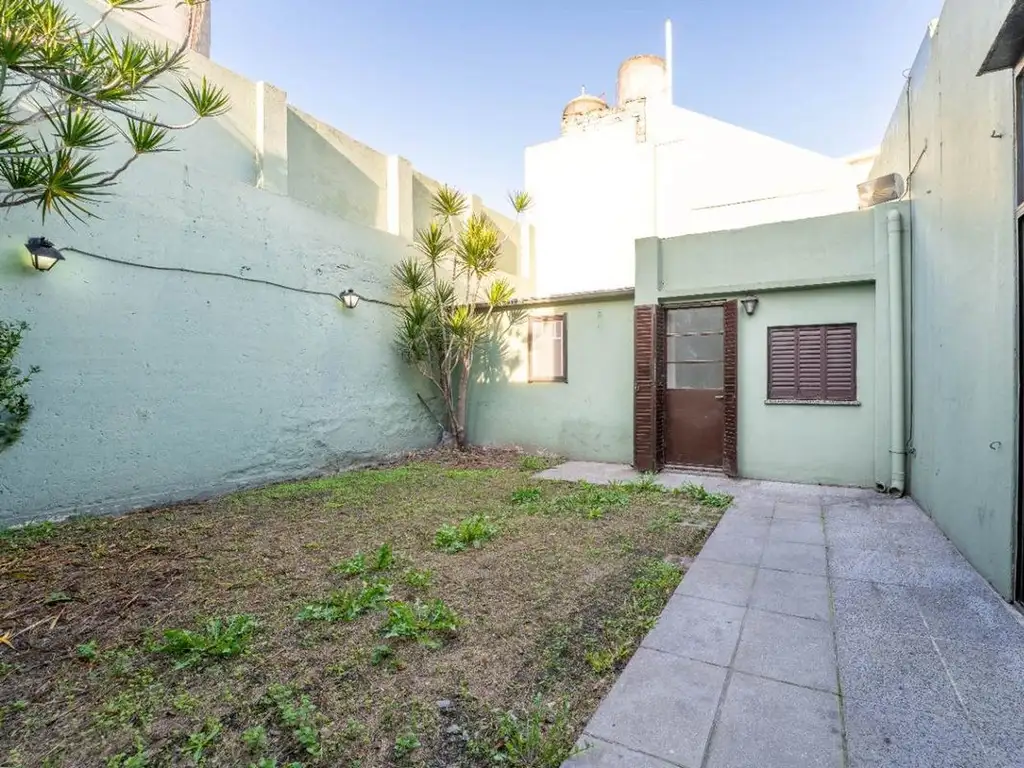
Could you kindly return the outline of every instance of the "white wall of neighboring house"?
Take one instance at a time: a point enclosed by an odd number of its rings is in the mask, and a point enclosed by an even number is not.
[[[650,236],[670,237],[857,210],[857,184],[864,180],[866,166],[818,154],[673,105],[648,102],[644,140],[639,140],[634,119],[609,122],[525,150],[526,186],[536,201],[530,218],[536,229],[536,287],[538,295],[621,287],[634,284],[634,240]]]

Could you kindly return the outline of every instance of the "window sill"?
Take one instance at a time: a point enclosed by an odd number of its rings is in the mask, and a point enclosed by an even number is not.
[[[858,407],[862,405],[861,401],[857,400],[849,401],[825,400],[776,399],[765,399],[764,405],[789,405],[812,406],[833,406]]]

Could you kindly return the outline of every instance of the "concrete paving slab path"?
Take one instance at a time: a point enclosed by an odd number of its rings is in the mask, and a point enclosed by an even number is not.
[[[564,764],[569,768],[1022,768],[1024,755],[1024,618],[1005,603],[961,556],[931,520],[910,499],[891,499],[866,490],[739,480],[664,472],[657,481],[669,489],[693,482],[734,495],[734,501],[645,640],[587,726],[579,743],[585,750]],[[601,483],[630,480],[638,475],[622,465],[570,462],[539,474],[542,478]]]

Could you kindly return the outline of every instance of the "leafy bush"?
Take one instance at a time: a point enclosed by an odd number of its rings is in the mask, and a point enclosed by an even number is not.
[[[353,587],[332,593],[326,600],[306,604],[296,616],[299,621],[351,621],[369,612],[382,608],[391,599],[391,585],[385,582],[364,583],[358,588]]]
[[[396,602],[391,607],[383,628],[384,637],[405,640],[414,640],[429,648],[440,648],[442,638],[455,632],[462,623],[455,612],[439,598],[425,603],[418,601],[412,604],[405,602]]]
[[[39,367],[31,366],[27,374],[23,374],[22,370],[13,364],[21,343],[23,334],[29,327],[25,322],[10,322],[0,320],[0,452],[14,444],[21,435],[23,426],[30,416],[31,408],[25,390],[33,375],[39,371]]]
[[[488,518],[482,515],[475,515],[461,521],[456,525],[445,524],[435,534],[434,546],[439,549],[450,554],[461,552],[471,547],[478,548],[497,535],[498,529]]]
[[[177,669],[193,666],[204,661],[238,656],[246,651],[250,640],[258,625],[253,615],[241,614],[227,617],[210,619],[201,630],[196,632],[183,629],[170,629],[165,631],[163,643],[158,645],[155,650],[178,658]]]

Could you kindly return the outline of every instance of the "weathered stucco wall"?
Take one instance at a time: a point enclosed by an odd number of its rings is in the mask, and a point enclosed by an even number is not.
[[[742,313],[739,319],[739,361],[738,459],[741,476],[753,478],[866,487],[874,487],[876,480],[875,452],[876,352],[886,353],[886,348],[876,349],[874,291],[873,284],[771,292],[762,295],[756,312],[751,318]],[[852,322],[857,324],[857,405],[791,405],[767,404],[767,329],[771,326]]]
[[[1017,365],[1014,222],[1012,77],[1006,72],[975,76],[1011,4],[1011,0],[947,0],[934,34],[927,36],[911,72],[909,117],[906,90],[896,108],[871,175],[898,172],[911,177],[910,192],[913,237],[911,323],[907,346],[912,392],[910,436],[910,491],[977,569],[1006,597],[1011,597],[1015,509],[1017,410]]]
[[[391,349],[392,317],[387,308],[363,302],[352,312],[335,301],[227,279],[148,270],[106,263],[73,253],[49,274],[32,271],[19,245],[30,235],[45,234],[57,243],[132,262],[219,271],[332,293],[350,287],[369,297],[387,298],[387,269],[405,253],[406,242],[387,234],[324,215],[294,201],[186,168],[172,155],[144,159],[103,209],[104,221],[74,231],[52,219],[44,226],[22,212],[7,218],[0,250],[0,303],[4,317],[31,323],[19,362],[42,366],[29,391],[35,409],[22,440],[0,456],[0,525],[47,515],[118,510],[194,497],[351,464],[396,451],[428,446],[438,437],[415,395],[417,382]]]
[[[289,106],[287,116],[287,138],[289,169],[289,195],[322,211],[366,226],[387,230],[387,157],[295,107]]]
[[[707,299],[757,297],[761,300],[754,317],[740,316],[738,458],[741,475],[758,478],[871,487],[891,485],[890,434],[888,216],[894,210],[906,215],[906,205],[895,203],[863,211],[664,239],[648,238],[636,242],[636,305]],[[774,325],[841,323],[856,322],[858,331],[858,406],[767,405],[767,327]],[[906,260],[910,246],[905,241],[902,256]]]
[[[633,421],[633,302],[629,296],[617,299],[530,308],[531,315],[566,313],[567,365],[568,383],[527,383],[527,322],[517,326],[508,342],[503,362],[493,356],[479,361],[471,394],[469,421],[469,437],[475,444],[513,444],[535,449],[543,449],[573,459],[624,462],[632,460]]]

